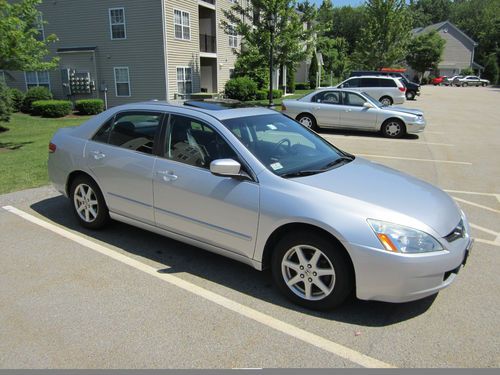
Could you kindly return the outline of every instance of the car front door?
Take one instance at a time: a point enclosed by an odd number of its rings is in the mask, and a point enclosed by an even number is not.
[[[157,226],[180,235],[248,257],[252,258],[256,239],[259,209],[259,185],[256,181],[217,176],[209,171],[210,162],[217,159],[230,158],[241,162],[237,154],[224,138],[211,126],[204,121],[185,115],[171,114],[166,128],[162,156],[156,160],[153,179],[154,201],[154,209]]]
[[[342,108],[341,103],[340,92],[336,91],[322,91],[315,95],[311,100],[312,112],[316,119],[319,126],[324,127],[341,127],[340,116],[340,112]]]
[[[376,127],[377,114],[378,108],[370,108],[364,107],[365,99],[359,94],[351,92],[342,92],[342,110],[340,113],[341,126],[346,127],[366,130],[375,129]]]
[[[94,176],[102,191],[110,211],[138,220],[154,224],[152,178],[155,159],[155,150],[164,114],[159,112],[139,111],[125,111],[117,114],[106,122],[86,145],[85,152],[88,167]]]

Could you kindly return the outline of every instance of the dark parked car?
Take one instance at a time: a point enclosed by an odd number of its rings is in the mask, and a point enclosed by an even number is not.
[[[408,80],[408,78],[403,74],[399,72],[375,71],[352,71],[349,77],[360,76],[367,76],[367,75],[371,76],[375,75],[386,76],[390,76],[396,78],[400,78],[407,89],[406,94],[406,100],[414,100],[416,96],[420,95],[420,84]]]

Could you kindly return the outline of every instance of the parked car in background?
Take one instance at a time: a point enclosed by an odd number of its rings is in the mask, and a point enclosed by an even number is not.
[[[282,112],[295,119],[305,126],[312,129],[325,128],[352,129],[376,132],[380,131],[385,137],[396,138],[401,137],[407,133],[415,133],[422,132],[426,125],[423,112],[419,110],[392,106],[385,106],[365,92],[345,89],[333,89],[327,88],[316,91],[296,100],[284,100],[282,106]]]
[[[456,85],[464,87],[469,86],[486,86],[490,84],[490,80],[482,79],[477,76],[465,76],[465,77],[457,79],[456,84]]]
[[[413,100],[420,95],[420,84],[409,80],[404,74],[400,72],[380,71],[352,71],[349,77],[362,76],[389,76],[395,78],[400,78],[406,88],[406,100]]]
[[[450,85],[453,86],[458,86],[459,84],[459,80],[465,76],[462,75],[455,75],[448,79]]]
[[[392,77],[384,76],[362,76],[360,77],[352,77],[335,86],[337,88],[346,88],[365,92],[382,103],[383,105],[402,104],[405,102],[405,96],[406,88],[400,80]]]
[[[446,76],[438,76],[440,77],[436,77],[431,80],[431,84],[435,85],[434,86],[446,84],[448,81],[448,77]]]
[[[110,218],[179,240],[245,263],[259,270],[270,268],[277,288],[295,303],[314,309],[333,309],[354,293],[359,299],[393,302],[407,302],[435,294],[452,283],[466,261],[473,242],[467,218],[451,197],[440,189],[406,174],[349,154],[335,147],[320,136],[281,113],[265,108],[213,109],[199,108],[197,102],[185,107],[158,102],[147,102],[114,107],[92,118],[80,126],[58,130],[49,144],[48,168],[50,179],[60,192],[69,197],[75,217],[83,227],[94,229],[102,228]]]

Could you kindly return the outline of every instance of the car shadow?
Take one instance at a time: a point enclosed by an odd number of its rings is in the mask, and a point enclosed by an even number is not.
[[[166,267],[157,271],[161,273],[188,273],[264,301],[319,318],[363,326],[376,327],[389,326],[412,318],[427,312],[437,296],[433,296],[414,302],[396,304],[358,300],[353,297],[347,303],[333,311],[325,312],[318,312],[299,307],[285,299],[273,285],[270,271],[259,272],[251,267],[230,259],[177,241],[166,237],[119,222],[113,220],[104,230],[91,230],[81,227],[73,214],[69,200],[62,196],[58,196],[37,202],[31,205],[32,209],[47,219],[70,230],[78,232],[107,244],[117,247],[128,253],[140,256],[165,265]]]
[[[322,128],[316,131],[320,134],[339,135],[347,137],[353,136],[369,138],[390,139],[385,137],[381,134],[377,132],[359,131],[355,130],[333,129],[328,129]],[[415,140],[419,140],[419,136],[416,134],[407,134],[402,137],[397,139]]]

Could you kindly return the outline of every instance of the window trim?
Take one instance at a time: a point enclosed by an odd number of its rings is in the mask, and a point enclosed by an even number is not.
[[[45,35],[43,19],[43,15],[44,14],[40,13],[39,14],[37,17],[37,21],[36,28],[41,35],[41,41],[45,41]]]
[[[109,27],[110,31],[110,36],[111,40],[126,40],[127,38],[127,30],[126,21],[125,8],[123,7],[117,7],[113,8],[108,8]],[[122,10],[123,12],[123,23],[112,23],[111,12],[114,10]],[[113,31],[112,26],[115,25],[123,25],[124,27],[124,37],[122,38],[114,38],[113,35]]]
[[[192,94],[193,92],[193,70],[191,66],[177,66],[175,67],[176,77],[176,84],[177,94],[183,94],[181,95]],[[189,82],[191,82],[191,92],[188,93],[188,92],[183,93],[179,92],[178,86],[179,82],[184,82],[184,83]],[[178,78],[177,74],[177,70],[179,69],[182,68],[183,70],[183,75],[184,79],[183,81],[179,81]],[[186,75],[185,72],[186,69],[190,69],[191,71],[191,80],[185,80]]]
[[[47,81],[48,86],[48,90],[51,91],[51,85],[50,72],[48,71],[29,71],[27,72],[32,72],[36,73],[36,77],[37,81],[36,83],[36,87],[41,87],[39,86],[45,87],[45,83],[40,84],[40,81],[38,75],[41,72],[47,72],[48,76],[48,83]],[[26,90],[29,90],[26,71],[24,71],[24,77]],[[35,85],[32,83],[30,83],[30,85]]]
[[[177,40],[187,41],[191,41],[192,37],[191,17],[191,13],[187,11],[180,9],[173,8],[173,28],[174,38]],[[184,26],[182,22],[183,22],[183,13],[184,13],[188,14],[189,20],[189,26]],[[181,26],[181,31],[182,37],[180,38],[177,37],[175,32],[175,28],[176,24]],[[181,22],[180,24],[175,22],[175,13],[176,11],[181,12]],[[189,38],[184,38],[184,27],[188,27],[189,29]]]
[[[236,30],[236,26],[234,24],[230,24],[229,27],[234,33],[235,34],[228,33],[228,44],[230,48],[237,49],[239,45],[238,35]],[[235,44],[236,45],[231,45],[231,39]]]
[[[130,74],[130,70],[128,66],[120,66],[116,67],[113,67],[114,76],[115,90],[115,96],[118,97],[131,97],[132,95],[131,89]],[[118,69],[127,69],[128,87],[129,95],[118,95],[117,84],[120,83],[126,83],[124,82],[117,82],[116,75],[117,68]]]

